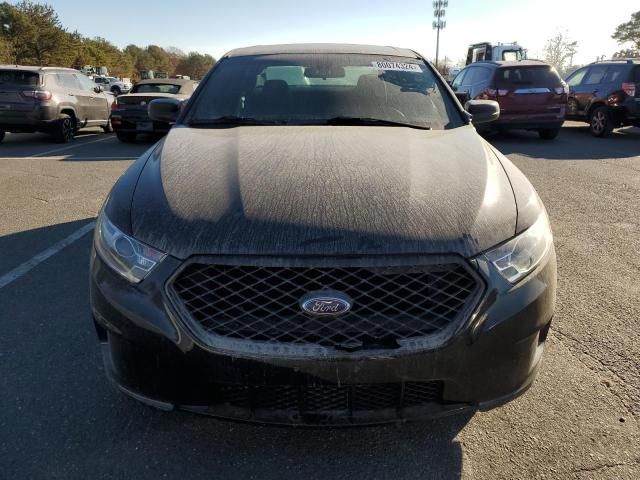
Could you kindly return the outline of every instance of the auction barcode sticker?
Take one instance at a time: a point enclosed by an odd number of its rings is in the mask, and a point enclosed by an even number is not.
[[[389,61],[375,61],[371,63],[376,68],[389,71],[399,71],[414,72],[421,73],[422,71],[419,65],[414,63],[393,62]]]

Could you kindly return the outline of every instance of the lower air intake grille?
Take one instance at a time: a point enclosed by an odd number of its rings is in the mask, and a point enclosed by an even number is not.
[[[245,409],[293,412],[297,414],[318,414],[338,412],[346,415],[361,411],[372,411],[386,409],[398,409],[440,402],[442,393],[442,383],[438,381],[382,384],[343,385],[317,385],[311,386],[289,385],[255,386],[255,387],[228,385],[220,388],[218,394],[218,403]]]

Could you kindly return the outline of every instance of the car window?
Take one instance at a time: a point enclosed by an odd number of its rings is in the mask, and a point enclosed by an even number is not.
[[[579,85],[582,81],[588,69],[584,68],[579,70],[578,70],[568,77],[567,82],[568,85],[573,87]]]
[[[475,79],[477,70],[478,70],[477,67],[469,67],[468,70],[467,74],[464,78],[462,82],[463,87],[464,86],[469,86],[476,82],[473,80]]]
[[[77,80],[80,85],[82,90],[88,90],[93,91],[96,87],[96,86],[89,78],[82,74],[73,74]]]
[[[57,76],[58,80],[58,84],[63,86],[64,88],[69,89],[77,90],[82,89],[77,79],[74,74],[68,73],[58,73]]]
[[[461,86],[464,79],[469,70],[470,69],[465,69],[458,73],[458,74],[454,79],[452,83],[452,88],[456,89]]]
[[[189,120],[204,122],[208,119],[227,117],[251,118],[255,122],[275,122],[285,124],[311,124],[326,125],[328,120],[339,118],[375,119],[438,129],[449,128],[462,125],[462,118],[452,98],[439,82],[430,67],[423,61],[411,58],[360,54],[314,54],[310,53],[249,56],[227,58],[220,63],[206,82],[199,87],[200,93],[191,111]]]
[[[492,70],[488,68],[484,67],[477,67],[475,68],[476,72],[475,75],[473,79],[473,83],[474,85],[488,81],[490,79],[492,72]]]
[[[603,65],[599,65],[597,66],[592,66],[589,70],[584,80],[583,85],[593,85],[602,83],[603,80],[609,66]]]
[[[562,81],[554,68],[547,65],[541,65],[539,66],[505,67],[498,69],[495,79],[498,88],[510,88],[526,86],[527,87],[550,87],[560,85]]]
[[[622,82],[625,77],[628,70],[625,65],[610,65],[604,77],[603,83],[617,83]]]
[[[39,74],[35,72],[16,70],[0,70],[0,84],[20,85],[25,86],[37,86],[39,81]]]
[[[147,83],[143,84],[139,84],[133,87],[132,93],[154,93],[175,94],[179,93],[181,86],[173,84],[152,83]]]

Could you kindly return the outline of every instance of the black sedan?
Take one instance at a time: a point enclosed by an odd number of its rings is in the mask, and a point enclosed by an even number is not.
[[[494,101],[472,101],[463,109],[435,69],[416,52],[388,47],[341,45],[283,45],[235,50],[225,55],[205,79],[184,110],[176,100],[154,100],[148,110],[155,120],[177,122],[167,136],[136,161],[115,184],[98,218],[91,263],[91,297],[93,316],[108,376],[125,394],[161,409],[181,409],[227,418],[279,424],[346,425],[398,421],[493,408],[518,396],[531,385],[537,373],[554,310],[557,264],[547,212],[530,183],[510,161],[482,139],[471,125],[495,120],[500,111]]]
[[[138,134],[165,135],[171,127],[170,122],[154,121],[148,116],[148,105],[152,100],[162,98],[169,98],[186,103],[197,87],[198,83],[192,80],[174,79],[153,79],[139,82],[132,88],[130,93],[118,96],[114,101],[111,107],[111,123],[120,141],[125,142],[133,142]]]

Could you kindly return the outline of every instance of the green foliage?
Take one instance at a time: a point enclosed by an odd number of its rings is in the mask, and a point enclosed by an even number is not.
[[[214,58],[210,55],[206,54],[200,54],[196,52],[190,52],[187,56],[180,58],[176,66],[175,74],[187,75],[193,79],[201,79],[209,70],[213,66],[215,62]]]
[[[620,45],[630,44],[630,47],[617,52],[614,56],[618,58],[631,57],[640,57],[640,11],[631,14],[631,20],[619,25],[612,36]]]
[[[62,66],[66,67],[90,65],[107,67],[112,75],[137,79],[141,71],[149,70],[165,72],[172,76],[179,72],[199,80],[214,63],[212,56],[193,52],[188,55],[173,46],[166,49],[156,45],[150,45],[144,48],[134,45],[129,45],[122,50],[105,39],[100,37],[88,38],[77,32],[68,32],[61,23],[53,7],[47,4],[34,3],[30,0],[24,0],[16,4],[6,2],[0,3],[0,63],[48,66]]]

